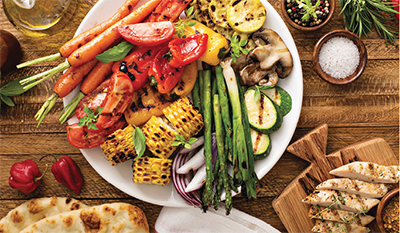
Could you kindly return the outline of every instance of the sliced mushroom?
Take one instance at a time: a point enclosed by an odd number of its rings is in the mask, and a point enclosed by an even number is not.
[[[279,78],[277,74],[274,70],[274,69],[267,70],[261,69],[260,64],[259,62],[255,62],[247,65],[240,71],[239,80],[242,85],[246,85],[251,86],[256,84],[260,86],[274,86],[278,83]]]
[[[292,57],[288,49],[280,36],[274,31],[270,29],[263,28],[253,34],[252,38],[258,47],[257,47],[250,52],[247,57],[247,63],[253,60],[260,62],[261,69],[265,70],[269,70],[274,68],[278,74],[280,78],[284,78],[288,76],[291,72],[293,66],[293,62]]]

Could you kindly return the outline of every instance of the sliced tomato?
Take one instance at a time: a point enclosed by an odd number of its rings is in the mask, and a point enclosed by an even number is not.
[[[106,79],[108,80],[103,81],[97,88],[83,98],[79,103],[76,109],[76,115],[79,120],[82,117],[87,115],[84,111],[85,106],[90,108],[95,111],[96,111],[97,107],[101,107],[102,106],[107,94],[108,86],[110,82],[110,79]]]
[[[135,90],[132,82],[130,78],[124,73],[120,72],[115,72],[112,76],[110,80],[106,97],[102,105],[103,109],[97,121],[96,126],[100,129],[104,129],[109,127],[119,120],[130,103],[133,97],[133,94]]]
[[[106,139],[106,137],[124,126],[125,121],[119,120],[114,124],[110,127],[106,129],[92,130],[88,130],[88,126],[78,126],[78,123],[71,125],[67,126],[67,139],[70,144],[75,147],[81,149],[86,149],[96,147],[101,145]]]
[[[182,75],[184,70],[184,66],[175,68],[170,65],[169,62],[170,57],[169,52],[169,47],[164,47],[158,52],[153,61],[149,70],[149,77],[155,79],[157,83],[157,88],[159,92],[163,94],[167,93],[173,89],[179,81]]]
[[[154,46],[159,45],[168,41],[171,39],[175,32],[175,29],[173,25],[170,21],[164,21],[160,22],[155,22],[139,23],[130,25],[126,25],[118,27],[119,32],[124,39],[133,44],[139,46]]]

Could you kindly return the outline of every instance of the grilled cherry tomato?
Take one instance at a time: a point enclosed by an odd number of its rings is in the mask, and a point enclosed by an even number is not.
[[[168,41],[171,39],[175,32],[175,29],[173,25],[170,21],[164,21],[160,22],[151,22],[134,24],[130,25],[126,25],[118,27],[119,32],[124,39],[133,44],[139,46],[154,46],[159,45]]]
[[[96,126],[100,129],[104,129],[109,127],[119,120],[123,113],[130,103],[133,97],[133,94],[135,90],[134,85],[130,78],[125,74],[121,72],[117,72],[112,75],[110,81],[106,97],[102,105],[103,109],[97,121]]]
[[[184,66],[175,68],[170,65],[169,62],[170,57],[169,52],[169,47],[164,47],[158,52],[153,61],[150,68],[149,72],[149,76],[152,80],[154,78],[157,83],[157,88],[159,92],[163,94],[167,93],[172,90],[179,81],[182,75],[184,70]]]
[[[108,86],[110,82],[110,79],[106,79],[108,80],[103,81],[97,88],[83,98],[79,103],[76,109],[76,115],[79,120],[82,117],[87,115],[84,111],[84,107],[86,106],[95,111],[97,107],[101,107],[106,97],[107,91]]]
[[[171,40],[168,44],[172,57],[172,58],[169,62],[172,67],[180,67],[190,63],[196,60],[202,56],[205,52],[207,48],[208,34],[195,34],[185,38],[178,38]]]
[[[110,127],[106,129],[92,130],[88,130],[88,126],[78,126],[78,123],[71,125],[67,126],[67,139],[70,144],[75,147],[80,149],[84,149],[96,147],[102,144],[106,139],[106,137],[124,126],[125,122],[121,120],[119,120]]]

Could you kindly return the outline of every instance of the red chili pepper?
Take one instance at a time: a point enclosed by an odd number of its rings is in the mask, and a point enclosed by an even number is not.
[[[185,38],[178,38],[171,40],[168,44],[168,46],[172,55],[172,59],[169,62],[171,66],[177,68],[183,66],[192,62],[196,60],[203,55],[207,48],[208,34],[194,34]]]
[[[394,11],[395,9],[398,13],[399,11],[399,0],[392,0],[392,2],[396,3],[394,6]],[[395,14],[398,20],[399,20],[399,14],[397,14],[399,13]]]
[[[83,183],[83,178],[81,172],[79,168],[72,158],[68,156],[65,156],[59,159],[54,155],[50,155],[52,156],[56,159],[56,162],[52,164],[51,170],[53,174],[57,181],[76,193],[79,194]],[[45,156],[41,158],[41,159],[45,157],[50,156],[48,155]]]
[[[46,171],[42,174],[39,170],[38,166],[34,161],[30,160],[26,160],[21,162],[13,164],[10,170],[9,185],[13,188],[25,193],[29,193],[35,190],[40,184],[43,177],[48,170],[48,166],[46,164]]]
[[[159,92],[163,94],[167,93],[173,89],[179,81],[182,75],[184,70],[184,66],[175,68],[170,65],[168,61],[170,59],[169,52],[168,53],[169,47],[165,47],[159,51],[155,57],[152,63],[148,74],[151,79],[155,79],[157,83],[157,88]]]

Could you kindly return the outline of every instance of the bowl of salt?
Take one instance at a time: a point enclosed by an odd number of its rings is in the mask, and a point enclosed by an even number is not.
[[[324,80],[330,83],[340,85],[347,84],[355,80],[360,77],[365,68],[367,61],[367,52],[364,44],[360,38],[355,34],[346,30],[336,30],[328,33],[321,37],[314,47],[313,54],[313,66],[318,75]]]

